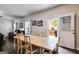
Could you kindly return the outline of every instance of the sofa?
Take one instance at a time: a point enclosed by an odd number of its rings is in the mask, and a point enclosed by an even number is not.
[[[4,41],[3,43],[4,37],[4,36],[1,32],[0,35],[0,50],[2,50],[2,48]]]
[[[9,32],[8,35],[8,39],[12,41],[13,41],[14,37],[14,32]]]

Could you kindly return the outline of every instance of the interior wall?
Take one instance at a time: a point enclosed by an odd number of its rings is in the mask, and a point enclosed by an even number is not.
[[[79,50],[79,5],[75,4],[77,5],[63,5],[59,7],[46,11],[38,13],[37,14],[31,15],[27,17],[26,18],[30,20],[30,19],[33,20],[43,20],[43,26],[42,27],[32,26],[32,32],[38,32],[42,31],[46,32],[48,27],[47,22],[48,24],[48,20],[50,20],[54,17],[56,17],[62,15],[73,13],[76,14],[76,20],[75,18],[76,22],[76,49]]]
[[[3,19],[0,18],[0,31],[3,35],[4,33],[4,36],[8,36],[8,33],[12,31],[12,21],[10,20],[11,21]]]
[[[12,22],[14,23],[12,24],[17,23],[16,30],[22,30],[19,28],[19,24],[22,23],[23,23],[23,31],[25,29],[24,26],[25,28],[25,23],[23,19],[19,18],[17,19],[16,19]],[[13,28],[14,32],[16,31],[14,30]]]
[[[50,19],[48,20],[52,19],[50,18],[47,19],[48,18],[37,16],[39,15],[32,15],[34,16],[30,16],[23,19],[26,20],[30,20],[32,22],[34,20],[38,21],[41,20],[43,21],[43,26],[39,26],[35,25],[37,26],[32,26],[31,31],[32,32],[38,33],[43,32],[47,33],[48,28],[47,30],[48,26],[48,23],[47,25],[48,19]],[[32,25],[32,24],[31,23],[31,25]],[[47,36],[47,35],[46,34],[46,36]]]

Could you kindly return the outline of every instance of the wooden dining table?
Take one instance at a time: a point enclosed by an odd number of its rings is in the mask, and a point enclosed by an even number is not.
[[[56,48],[56,44],[58,43],[58,38],[56,37],[50,36],[46,37],[42,37],[33,35],[25,35],[25,37],[28,36],[30,36],[30,42],[31,44],[39,47],[42,48],[52,51]],[[21,37],[21,40],[24,41],[24,39],[25,38]]]

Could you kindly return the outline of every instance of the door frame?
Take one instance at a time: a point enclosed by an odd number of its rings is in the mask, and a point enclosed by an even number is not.
[[[69,16],[69,15],[73,17],[74,21],[74,34],[75,32],[74,37],[74,48],[76,51],[76,19],[75,15],[76,17],[75,13],[71,13],[69,14],[65,14],[58,16],[59,22],[61,22],[60,17]],[[61,24],[62,23],[59,23],[59,27]],[[61,31],[60,27],[59,30],[60,31]],[[61,40],[61,36],[59,36],[60,38]],[[60,34],[61,34],[61,33],[60,32]]]

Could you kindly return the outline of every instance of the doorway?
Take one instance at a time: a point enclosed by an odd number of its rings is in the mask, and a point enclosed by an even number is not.
[[[75,27],[74,14],[69,14],[67,15],[59,16],[60,24],[60,45],[67,48],[74,49],[75,49]]]

